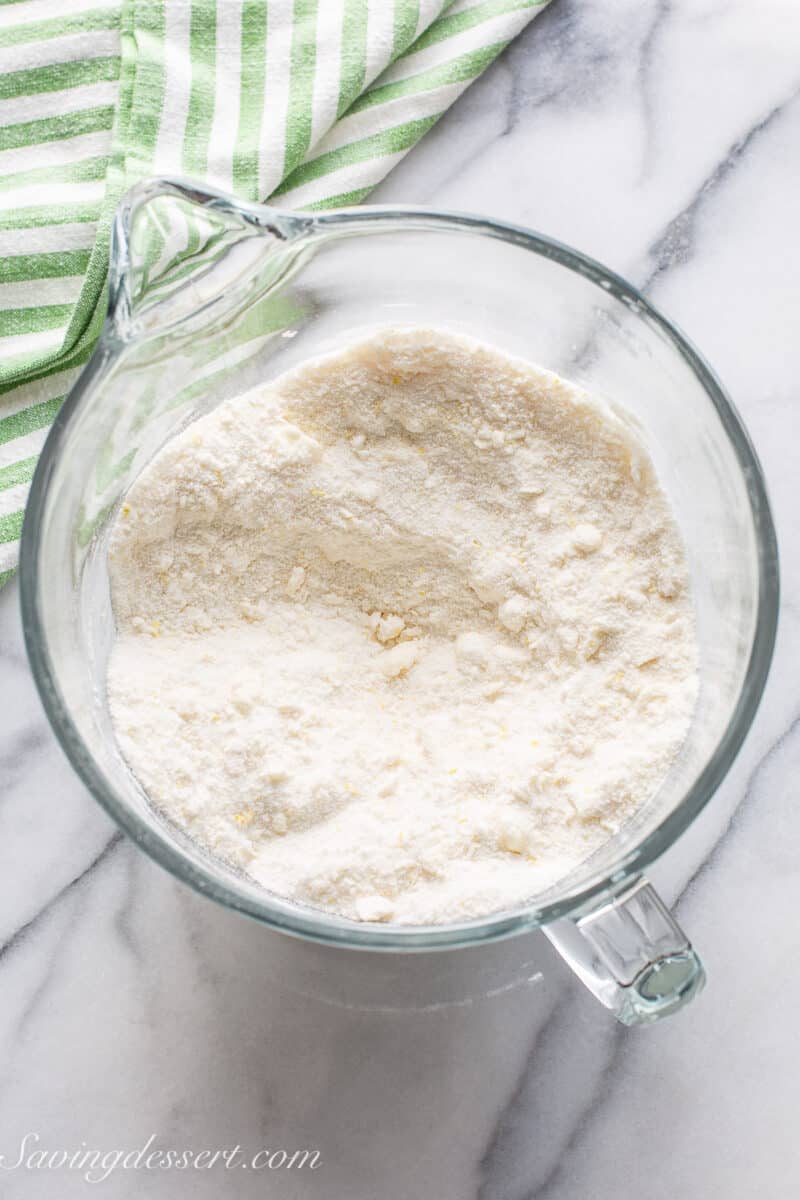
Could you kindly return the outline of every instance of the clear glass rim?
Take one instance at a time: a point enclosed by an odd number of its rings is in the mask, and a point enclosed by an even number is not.
[[[523,227],[467,214],[409,206],[367,206],[318,214],[290,214],[265,206],[246,203],[210,188],[177,178],[140,183],[122,200],[115,219],[110,276],[109,314],[98,346],[61,407],[41,453],[31,486],[21,537],[20,588],[23,630],[33,676],[49,721],[64,752],[91,794],[138,846],[173,875],[214,900],[284,932],[322,942],[374,950],[435,950],[479,943],[522,932],[582,909],[644,870],[676,841],[709,801],[729,769],[751,725],[765,686],[775,642],[779,600],[778,548],[762,468],[741,419],[711,367],[683,333],[628,282],[589,257],[553,239]],[[119,345],[115,321],[117,307],[130,304],[124,292],[128,229],[136,205],[166,193],[229,212],[244,221],[291,237],[324,238],[326,233],[398,231],[461,233],[496,238],[553,261],[583,277],[655,324],[670,342],[699,381],[715,409],[741,469],[754,525],[758,562],[757,613],[747,669],[733,713],[709,760],[679,804],[645,837],[618,860],[613,870],[554,900],[453,924],[429,926],[367,926],[312,909],[300,908],[244,881],[240,891],[215,875],[210,860],[208,869],[185,856],[166,830],[150,828],[116,792],[86,746],[61,695],[51,659],[39,602],[40,587],[46,584],[46,564],[40,561],[38,531],[46,511],[49,487],[66,432],[86,393],[103,379]]]

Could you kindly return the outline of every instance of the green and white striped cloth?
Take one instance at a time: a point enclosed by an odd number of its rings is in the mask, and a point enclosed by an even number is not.
[[[36,459],[57,409],[90,354],[103,320],[110,220],[121,193],[142,176],[166,173],[193,176],[252,200],[270,198],[292,209],[336,207],[360,202],[548,0],[195,0],[17,0],[0,5],[0,585],[10,577],[16,564],[23,509]]]

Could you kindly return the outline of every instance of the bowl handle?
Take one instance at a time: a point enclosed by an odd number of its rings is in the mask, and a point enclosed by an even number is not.
[[[646,878],[640,877],[622,891],[605,897],[594,907],[574,917],[567,917],[542,927],[543,931],[572,969],[598,1000],[624,1025],[651,1023],[677,1011],[699,993],[705,982],[704,967],[688,939]]]

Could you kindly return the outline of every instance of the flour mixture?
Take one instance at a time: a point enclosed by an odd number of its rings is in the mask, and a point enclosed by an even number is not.
[[[199,842],[276,893],[365,922],[445,923],[514,905],[550,885],[608,839],[659,786],[686,733],[697,692],[693,620],[683,545],[645,449],[629,420],[547,371],[440,329],[389,328],[222,405],[170,442],[132,487],[114,528],[109,561],[118,634],[110,665],[109,696],[119,747],[154,804]]]

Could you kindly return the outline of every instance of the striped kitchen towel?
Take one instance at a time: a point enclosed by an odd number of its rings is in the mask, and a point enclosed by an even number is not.
[[[142,176],[167,173],[194,176],[250,200],[273,198],[280,206],[317,209],[359,203],[468,85],[544,6],[545,0],[195,0],[20,0],[0,6],[0,585],[14,572],[28,484],[51,420],[92,349],[103,319],[111,215],[122,193]]]

